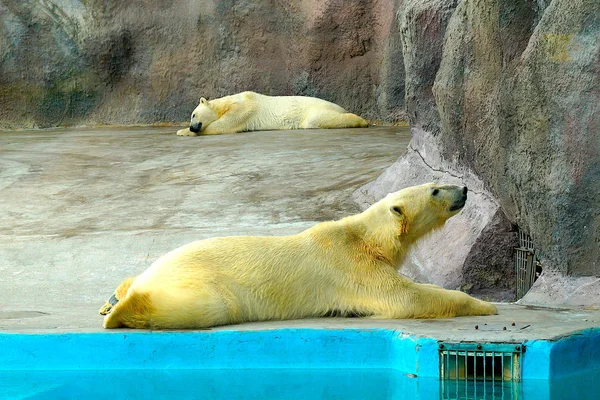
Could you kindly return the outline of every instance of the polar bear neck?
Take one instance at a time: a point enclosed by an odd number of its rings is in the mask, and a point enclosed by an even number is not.
[[[365,253],[373,255],[373,257],[382,261],[396,269],[400,268],[413,242],[414,241],[404,240],[404,236],[396,229],[392,221],[384,219],[388,216],[382,216],[375,213],[369,213],[368,210],[362,213],[345,218],[337,222],[343,227],[347,234]]]

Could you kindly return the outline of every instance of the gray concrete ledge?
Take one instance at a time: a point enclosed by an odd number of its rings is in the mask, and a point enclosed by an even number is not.
[[[247,331],[306,328],[311,329],[386,329],[398,331],[412,336],[433,338],[439,341],[458,342],[490,342],[519,343],[532,340],[556,340],[583,330],[600,327],[600,310],[564,310],[535,308],[510,304],[498,304],[499,314],[494,316],[480,317],[463,317],[448,319],[416,320],[382,320],[355,318],[328,318],[250,323],[212,328],[206,331],[221,331],[226,330]],[[124,329],[106,331],[100,328],[102,319],[100,315],[91,316],[71,311],[50,315],[33,316],[25,314],[17,315],[13,312],[14,319],[6,319],[7,312],[0,312],[0,332],[27,333],[108,332],[132,334],[139,331]],[[85,325],[80,321],[69,322],[71,318],[77,318],[78,314],[84,317]]]

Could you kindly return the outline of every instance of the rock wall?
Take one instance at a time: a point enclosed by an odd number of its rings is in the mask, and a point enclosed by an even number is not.
[[[357,200],[367,202],[401,186],[426,178],[436,180],[452,178],[476,189],[470,209],[465,210],[463,220],[456,220],[471,237],[457,240],[468,254],[440,261],[444,265],[431,269],[424,265],[426,254],[435,254],[441,248],[451,248],[457,237],[434,237],[427,247],[416,251],[407,272],[417,278],[426,270],[425,278],[447,286],[460,286],[476,293],[510,288],[514,281],[511,248],[516,246],[513,230],[518,227],[531,235],[542,260],[544,273],[523,301],[537,304],[600,305],[600,279],[586,276],[600,276],[600,132],[600,3],[594,0],[563,0],[543,1],[517,0],[464,0],[459,3],[449,0],[414,0],[405,2],[398,15],[406,68],[407,108],[413,130],[413,140],[407,153],[376,182],[357,192]],[[559,286],[578,289],[557,292]],[[481,266],[467,269],[470,262]]]
[[[575,1],[555,0],[545,9],[532,7],[531,2],[522,0],[500,1],[464,1],[457,10],[448,28],[442,63],[434,87],[444,133],[442,141],[446,156],[472,169],[486,184],[497,197],[508,218],[530,234],[548,262],[566,274],[589,275],[600,272],[600,201],[600,124],[600,4],[596,1]]]
[[[303,1],[247,0],[110,1],[100,0],[0,0],[0,128],[43,127],[72,124],[125,124],[187,121],[200,96],[213,98],[245,90],[253,90],[272,95],[313,95],[333,101],[369,119],[393,121],[404,118],[404,76],[402,55],[395,15],[398,5],[396,0]]]

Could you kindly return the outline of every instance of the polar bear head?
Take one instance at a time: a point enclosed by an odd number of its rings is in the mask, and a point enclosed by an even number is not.
[[[443,226],[449,218],[457,214],[464,206],[467,199],[468,187],[449,185],[439,185],[432,183],[406,188],[397,192],[391,193],[384,199],[373,206],[380,204],[379,213],[387,214],[387,219],[391,218],[394,231],[398,233],[401,240],[414,241],[430,232]]]
[[[191,118],[190,127],[190,131],[196,133],[200,132],[203,128],[205,128],[211,123],[218,119],[218,115],[211,107],[210,103],[206,99],[202,97],[199,104],[193,112]]]

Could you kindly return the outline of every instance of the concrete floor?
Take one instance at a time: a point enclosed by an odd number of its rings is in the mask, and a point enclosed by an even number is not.
[[[410,138],[409,128],[386,127],[348,130],[322,130],[259,132],[207,137],[177,137],[174,133],[177,128],[152,128],[69,129],[0,133],[0,330],[48,328],[71,329],[94,329],[102,323],[96,311],[123,278],[143,271],[160,255],[190,241],[216,236],[239,235],[279,235],[297,233],[321,221],[340,218],[360,211],[350,196],[358,187],[374,179],[402,153]]]
[[[296,233],[321,221],[335,219],[359,212],[350,195],[360,186],[374,179],[402,153],[410,138],[409,128],[376,127],[351,130],[257,132],[209,137],[176,137],[174,128],[117,128],[0,132],[0,332],[59,332],[100,330],[101,319],[97,311],[122,278],[144,271],[158,256],[187,242],[214,236],[239,235],[279,235]],[[600,325],[600,312],[591,310],[536,310],[514,305],[501,305],[499,316],[418,321],[387,321],[348,319],[326,319],[248,324],[217,329],[271,329],[289,327],[342,328],[389,328],[444,340],[516,341],[558,337],[574,331]]]

